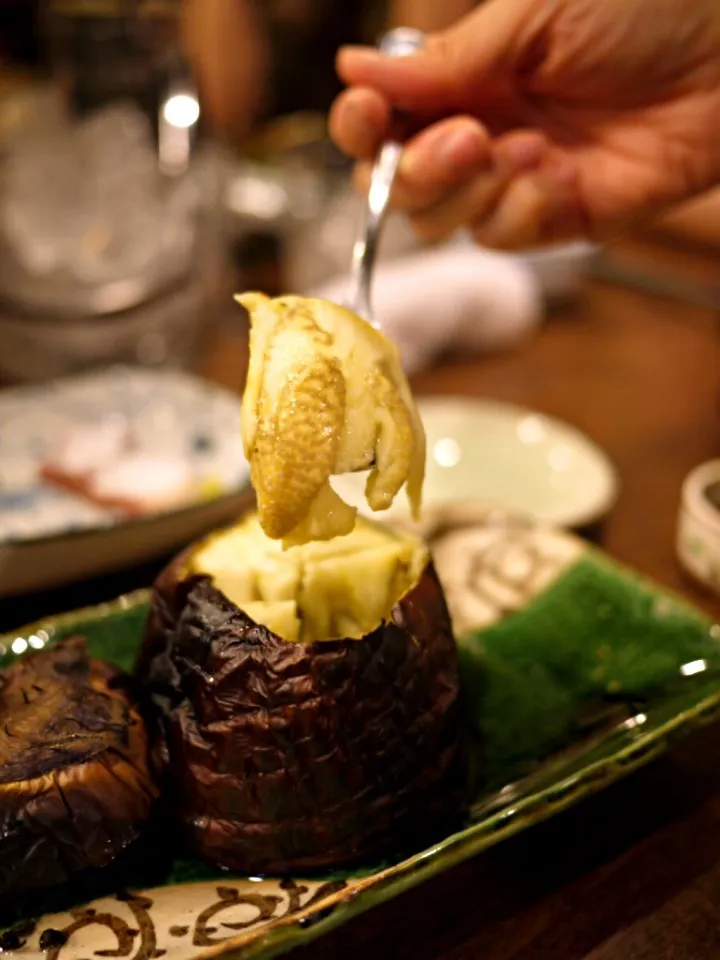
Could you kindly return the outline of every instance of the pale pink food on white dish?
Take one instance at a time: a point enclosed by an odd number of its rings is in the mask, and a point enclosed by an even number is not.
[[[123,418],[112,417],[98,423],[85,425],[74,430],[61,441],[56,452],[41,468],[41,477],[45,482],[57,486],[107,509],[115,510],[127,516],[141,516],[180,506],[193,498],[197,486],[190,465],[179,457],[154,455],[135,451],[131,431]]]

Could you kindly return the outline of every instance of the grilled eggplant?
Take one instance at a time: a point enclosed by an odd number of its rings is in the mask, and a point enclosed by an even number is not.
[[[179,813],[195,851],[209,861],[232,870],[285,873],[346,865],[427,836],[461,812],[464,781],[460,740],[458,659],[444,596],[424,544],[412,536],[361,520],[349,536],[287,549],[265,536],[254,513],[233,528],[218,533],[181,555],[157,580],[138,673],[148,683],[165,729]]]
[[[157,797],[146,728],[126,682],[130,679],[108,664],[89,658],[83,637],[71,637],[53,647],[30,653],[0,674],[0,898],[35,888],[55,885],[88,868],[104,866],[135,840]]]

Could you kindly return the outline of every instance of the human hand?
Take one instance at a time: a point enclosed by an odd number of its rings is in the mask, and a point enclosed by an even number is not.
[[[331,133],[340,147],[358,160],[358,181],[366,185],[370,162],[390,126],[390,108],[399,108],[417,117],[419,132],[406,145],[394,197],[395,206],[408,212],[420,237],[435,242],[462,226],[470,226],[478,243],[498,247],[527,246],[578,235],[599,236],[630,220],[647,216],[720,182],[720,9],[716,0],[491,0],[447,31],[429,37],[426,51],[397,61],[363,48],[345,48],[338,56],[339,74],[351,87],[337,99],[331,114]]]

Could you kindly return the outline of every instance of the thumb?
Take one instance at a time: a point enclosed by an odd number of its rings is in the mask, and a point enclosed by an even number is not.
[[[502,86],[518,57],[523,29],[531,15],[534,0],[490,0],[445,31],[428,35],[426,49],[415,54],[398,58],[389,57],[374,48],[351,46],[340,49],[337,60],[337,70],[342,80],[349,85],[371,87],[385,95],[394,106],[408,111],[427,115],[467,109],[470,104],[489,98]]]

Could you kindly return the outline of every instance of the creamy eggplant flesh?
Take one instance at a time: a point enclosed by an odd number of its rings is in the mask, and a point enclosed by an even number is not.
[[[242,410],[243,441],[257,497],[260,523],[266,534],[286,547],[348,535],[355,525],[357,510],[343,501],[331,487],[331,476],[370,469],[366,489],[367,502],[373,511],[386,510],[405,485],[414,518],[419,515],[425,466],[425,435],[395,345],[356,314],[326,300],[289,296],[273,299],[252,292],[236,298],[247,308],[251,318],[250,361]]]
[[[237,526],[209,537],[191,557],[189,573],[207,575],[225,596],[252,619],[287,641],[306,643],[344,638],[361,639],[389,619],[397,602],[412,589],[421,577],[429,558],[427,547],[414,536],[360,519],[350,534],[327,541],[283,549],[281,543],[268,537],[262,529],[257,514],[252,514]]]

